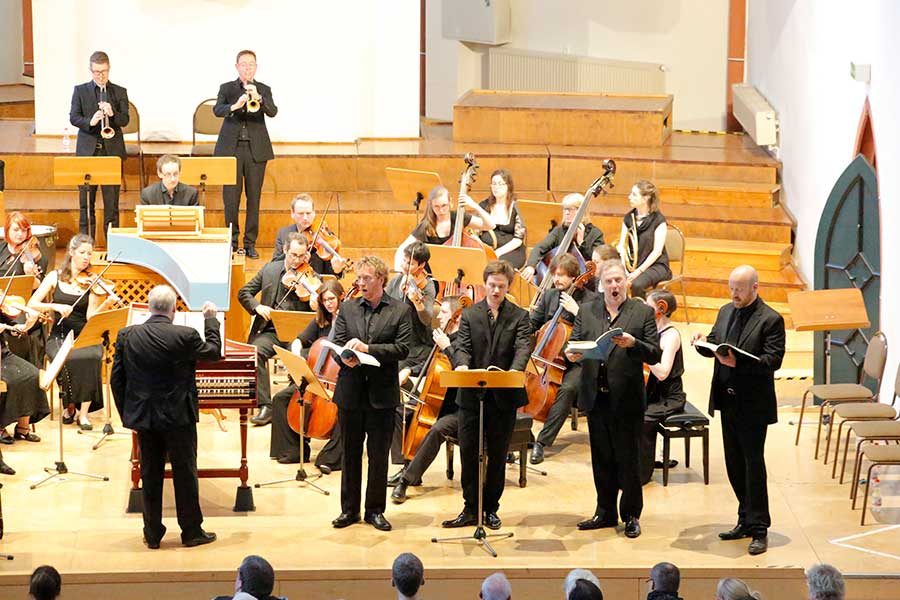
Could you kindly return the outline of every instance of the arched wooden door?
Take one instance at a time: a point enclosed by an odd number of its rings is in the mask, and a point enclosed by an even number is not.
[[[831,349],[831,383],[854,382],[858,380],[869,338],[880,327],[880,281],[881,265],[880,222],[876,174],[869,161],[859,153],[838,179],[830,194],[820,219],[816,241],[814,289],[838,289],[856,287],[862,291],[871,325],[867,330],[856,329],[832,332]],[[815,342],[815,383],[825,383],[825,357],[824,334],[818,331]]]

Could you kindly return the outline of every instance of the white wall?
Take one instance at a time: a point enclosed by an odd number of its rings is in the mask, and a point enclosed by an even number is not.
[[[36,129],[38,134],[60,134],[67,125],[72,85],[89,80],[88,56],[99,48],[111,55],[111,80],[128,88],[129,97],[141,112],[143,139],[191,140],[192,111],[201,100],[216,96],[219,84],[237,77],[234,67],[236,51],[246,47],[258,54],[257,79],[272,86],[279,114],[267,124],[273,141],[352,141],[359,137],[414,137],[418,135],[418,84],[419,2],[415,0],[391,0],[391,11],[370,0],[319,2],[281,0],[124,0],[112,6],[107,0],[34,0]],[[102,32],[97,32],[98,16],[102,14]]]
[[[719,130],[725,127],[728,0],[561,0],[554,2],[543,0],[512,0],[511,47],[540,51],[573,54],[601,58],[661,63],[667,66],[667,92],[675,96],[674,123],[677,128]],[[470,55],[484,50],[446,41],[431,42],[441,38],[440,20],[432,17],[446,0],[429,0],[427,21],[428,51],[428,76],[455,60],[459,67],[456,94],[449,85],[428,87],[428,115],[437,118],[451,118],[453,101],[480,79],[480,61]]]
[[[834,183],[852,159],[858,125],[866,95],[870,100],[877,154],[882,233],[881,324],[891,346],[883,391],[889,401],[900,353],[900,314],[894,309],[900,289],[900,262],[895,262],[900,246],[895,226],[900,220],[900,173],[895,167],[900,159],[900,72],[896,67],[900,46],[897,30],[900,25],[900,4],[892,0],[875,0],[851,5],[834,1],[806,0],[750,0],[748,19],[748,81],[757,87],[777,111],[781,126],[781,147],[783,198],[798,221],[795,257],[808,281],[813,282],[814,250],[819,218]],[[850,78],[850,61],[872,64],[872,82],[868,86]]]
[[[21,75],[23,69],[22,34],[22,5],[21,0],[0,0],[0,84],[18,83],[25,80]]]

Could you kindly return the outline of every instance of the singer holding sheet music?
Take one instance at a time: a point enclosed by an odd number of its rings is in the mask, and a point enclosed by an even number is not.
[[[398,363],[408,355],[411,339],[411,322],[415,317],[407,304],[392,298],[384,292],[389,270],[382,260],[373,256],[364,256],[355,263],[356,281],[361,297],[347,300],[341,305],[334,327],[334,344],[372,355],[380,363],[379,367],[363,364],[356,358],[340,358],[341,365],[334,395],[343,436],[344,461],[341,476],[341,514],[331,522],[335,528],[343,528],[360,521],[363,443],[365,439],[368,458],[368,467],[364,521],[379,530],[388,532],[392,527],[384,515],[387,498],[388,465],[395,410],[400,400],[399,372]]]
[[[118,156],[124,161],[127,156],[122,129],[129,124],[129,103],[126,88],[109,82],[110,60],[105,52],[97,51],[92,54],[89,61],[92,81],[75,86],[70,106],[70,123],[78,129],[76,148],[76,156]],[[88,191],[81,187],[79,197],[79,232],[95,237],[95,203],[97,186],[90,186]],[[118,206],[120,185],[103,185],[102,190],[104,209],[103,233],[111,226],[119,227]],[[103,134],[104,128],[111,133],[111,138]]]
[[[785,350],[785,328],[783,318],[758,296],[758,274],[751,265],[736,267],[729,277],[729,286],[732,302],[720,308],[716,321],[709,335],[694,334],[692,342],[705,341],[716,344],[725,342],[753,355],[753,357],[729,351],[726,357],[697,346],[699,354],[715,358],[709,409],[711,415],[717,410],[721,412],[726,468],[729,480],[739,503],[737,524],[733,529],[719,534],[724,541],[750,537],[749,554],[761,554],[767,550],[767,531],[771,524],[768,501],[764,448],[768,425],[777,423],[777,405],[773,373],[780,368]]]
[[[643,503],[640,475],[640,441],[646,404],[642,363],[654,364],[660,362],[661,354],[653,309],[637,299],[627,298],[626,275],[621,260],[606,260],[598,266],[598,277],[602,290],[601,298],[583,305],[576,316],[571,341],[594,340],[613,328],[621,328],[624,333],[612,339],[614,343],[605,361],[582,358],[581,354],[566,352],[567,359],[582,363],[582,374],[578,400],[579,408],[587,412],[593,476],[597,497],[596,508],[592,517],[577,524],[579,531],[618,526],[620,516],[626,525],[624,532],[627,537],[636,538],[641,534],[640,519]],[[621,496],[617,510],[617,498],[621,489]]]

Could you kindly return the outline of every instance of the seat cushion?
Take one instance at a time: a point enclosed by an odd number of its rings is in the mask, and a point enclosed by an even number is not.
[[[883,463],[896,463],[900,464],[900,445],[869,445],[863,447],[863,455],[872,462]]]
[[[896,421],[867,421],[865,422],[859,422],[851,424],[850,428],[858,438],[871,438],[875,439],[882,438],[900,438],[900,422]]]
[[[215,149],[215,144],[198,144],[191,147],[191,156],[212,156]]]
[[[134,143],[126,143],[126,151],[127,155],[132,156],[137,156],[141,154],[141,145]]]
[[[875,418],[894,419],[897,414],[896,409],[888,405],[884,404],[871,402],[872,403],[847,403],[838,405],[835,409],[835,415],[844,419],[869,418]]]
[[[710,421],[707,416],[690,403],[686,402],[682,412],[671,415],[664,420],[663,425],[667,427],[685,427],[708,426]]]
[[[808,391],[815,396],[824,400],[838,400],[867,399],[872,397],[872,391],[866,387],[858,384],[844,383],[840,384],[826,384],[809,386]]]

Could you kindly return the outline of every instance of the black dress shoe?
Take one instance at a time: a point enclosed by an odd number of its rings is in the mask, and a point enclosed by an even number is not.
[[[0,474],[9,475],[15,475],[16,471],[1,459],[0,460]]]
[[[721,540],[733,540],[751,537],[749,532],[744,528],[743,524],[739,523],[731,530],[719,533],[718,536]]]
[[[395,487],[399,485],[406,471],[406,467],[403,467],[397,472],[393,475],[387,480],[387,487]]]
[[[41,438],[37,435],[33,433],[29,430],[20,430],[17,428],[14,434],[14,439],[18,440],[22,440],[30,442],[40,442]]]
[[[670,459],[668,465],[669,469],[675,468],[679,464],[677,460],[673,459]],[[663,469],[664,465],[662,461],[654,461],[654,469]]]
[[[615,527],[619,524],[617,520],[609,519],[602,519],[599,515],[595,515],[590,518],[582,521],[577,524],[577,529],[584,531],[605,528]]]
[[[344,528],[356,523],[360,522],[360,516],[358,513],[354,514],[345,513],[341,513],[338,518],[334,519],[332,522],[333,528]]]
[[[512,452],[508,452],[506,458],[507,465],[508,464],[516,464],[517,462],[517,458],[516,454]]]
[[[767,552],[768,542],[766,534],[761,536],[754,536],[751,542],[748,547],[748,553],[751,555],[758,555]]]
[[[75,421],[75,413],[68,413],[64,412],[63,415],[62,420],[63,424],[73,424]]]
[[[442,527],[447,528],[457,528],[469,526],[473,526],[477,524],[477,516],[466,512],[462,511],[457,517],[451,520],[442,521]]]
[[[147,548],[152,549],[159,549],[160,547],[160,541],[154,541],[152,542],[144,538],[143,541]]]
[[[501,528],[502,522],[496,512],[486,512],[484,515],[483,522],[484,526],[492,530],[497,530]]]
[[[249,420],[256,426],[263,426],[271,424],[272,414],[272,410],[270,406],[264,406],[260,407],[256,415]]]
[[[182,539],[183,545],[187,547],[194,547],[207,544],[214,542],[217,538],[216,533],[201,531],[199,535],[188,539]]]
[[[383,513],[372,513],[366,515],[364,519],[365,522],[371,525],[376,529],[382,531],[389,531],[393,528],[388,520],[384,517]]]
[[[328,475],[332,473],[332,468],[327,465],[322,465],[316,466],[323,475]]]
[[[408,485],[405,480],[401,480],[394,488],[391,494],[391,499],[393,503],[397,504],[401,504],[405,502],[407,498],[407,489]]]
[[[14,442],[14,438],[5,430],[0,430],[0,443],[8,445],[12,445]]]
[[[530,458],[530,462],[535,465],[544,462],[544,447],[542,443],[536,441],[533,446]]]
[[[245,255],[249,258],[253,259],[257,259],[261,256],[259,254],[253,246],[245,246],[244,249]]]
[[[625,536],[629,538],[638,538],[641,534],[641,529],[638,517],[636,518],[632,517],[627,520],[624,532]]]
[[[285,454],[278,458],[277,462],[281,464],[297,464],[301,463],[299,454]]]

